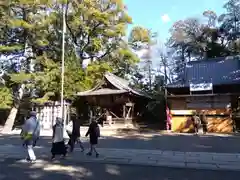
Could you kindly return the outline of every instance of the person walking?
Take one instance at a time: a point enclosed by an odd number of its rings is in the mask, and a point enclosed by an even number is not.
[[[202,127],[203,131],[203,134],[206,134],[208,130],[207,125],[208,127],[208,124],[206,116],[206,112],[204,111],[202,111],[200,117]]]
[[[33,112],[30,112],[30,116],[25,122],[22,128],[22,130],[21,135],[24,142],[23,144],[27,149],[28,156],[27,156],[26,160],[30,162],[34,162],[36,161],[36,157],[33,148],[36,144],[37,140],[39,139],[40,133],[40,124],[38,119],[37,118],[37,114],[35,111],[31,111]]]
[[[200,126],[201,126],[201,121],[199,117],[199,115],[198,117],[196,112],[195,111],[192,118],[193,120],[195,134],[198,134]]]
[[[168,132],[171,132],[172,128],[172,118],[170,109],[167,107],[166,108],[166,118],[167,116],[166,124],[166,128]]]
[[[94,151],[97,158],[99,156],[99,154],[96,149],[96,145],[98,144],[98,139],[100,136],[100,130],[98,125],[96,121],[94,119],[91,124],[90,124],[87,132],[85,136],[87,137],[89,134],[90,138],[90,151],[86,154],[89,156],[91,156],[93,151]]]
[[[65,146],[64,139],[64,135],[63,137],[64,132],[62,120],[61,118],[56,118],[56,122],[54,126],[53,127],[52,144],[52,146],[51,151],[52,155],[51,159],[54,160],[56,155],[62,155],[62,157],[65,157],[67,153],[67,147]]]
[[[79,144],[82,151],[82,152],[84,151],[84,147],[81,141],[80,136],[81,136],[80,133],[80,123],[77,119],[76,115],[75,114],[72,118],[72,119],[69,123],[67,127],[67,133],[70,139],[69,138],[68,145],[70,149],[70,152],[73,152],[76,142],[77,143]]]

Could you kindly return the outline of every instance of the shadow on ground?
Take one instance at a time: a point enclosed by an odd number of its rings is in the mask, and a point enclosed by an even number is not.
[[[101,179],[104,180],[133,180],[131,179],[143,180],[203,180],[201,179],[208,180],[216,179],[221,180],[227,180],[237,178],[240,172],[222,171],[220,172],[218,171],[196,170],[190,169],[162,168],[158,167],[131,166],[125,165],[117,165],[93,163],[80,163],[72,162],[67,160],[63,160],[55,162],[51,162],[46,159],[38,162],[34,164],[25,163],[23,160],[11,158],[13,159],[6,159],[1,161],[0,166],[0,180],[18,180],[20,179],[29,180],[33,179],[38,180],[97,180]]]
[[[208,135],[198,136],[194,135],[172,134],[138,134],[122,134],[121,135],[101,137],[99,141],[98,148],[105,148],[128,149],[139,149],[156,150],[171,151],[194,152],[206,152],[229,153],[239,153],[240,145],[238,136],[216,136]],[[19,135],[2,135],[0,138],[0,145],[4,145],[8,144],[15,145],[21,145],[22,141],[20,139]],[[51,137],[41,137],[37,144],[38,146],[51,147]],[[88,147],[88,138],[83,137],[81,138],[85,146]]]

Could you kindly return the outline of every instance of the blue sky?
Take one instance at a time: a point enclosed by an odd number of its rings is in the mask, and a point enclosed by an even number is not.
[[[129,15],[133,18],[133,25],[129,25],[129,31],[133,26],[140,25],[151,29],[155,32],[158,32],[159,37],[161,42],[164,42],[168,36],[168,31],[175,21],[184,19],[188,17],[200,17],[205,10],[213,10],[218,15],[224,12],[223,5],[227,0],[124,0],[128,10]]]

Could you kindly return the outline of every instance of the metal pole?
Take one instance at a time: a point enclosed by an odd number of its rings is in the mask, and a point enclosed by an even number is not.
[[[61,103],[62,119],[65,126],[65,124],[64,103],[64,72],[65,64],[64,66],[65,62],[65,35],[66,30],[65,17],[65,12],[64,3],[62,6],[62,15],[63,13],[62,21],[63,25],[61,26],[63,26],[62,33],[62,58],[61,75]]]

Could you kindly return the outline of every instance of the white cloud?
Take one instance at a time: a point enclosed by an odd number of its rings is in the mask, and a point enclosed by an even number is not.
[[[169,22],[171,20],[168,14],[165,14],[161,16],[162,21],[165,23]]]

